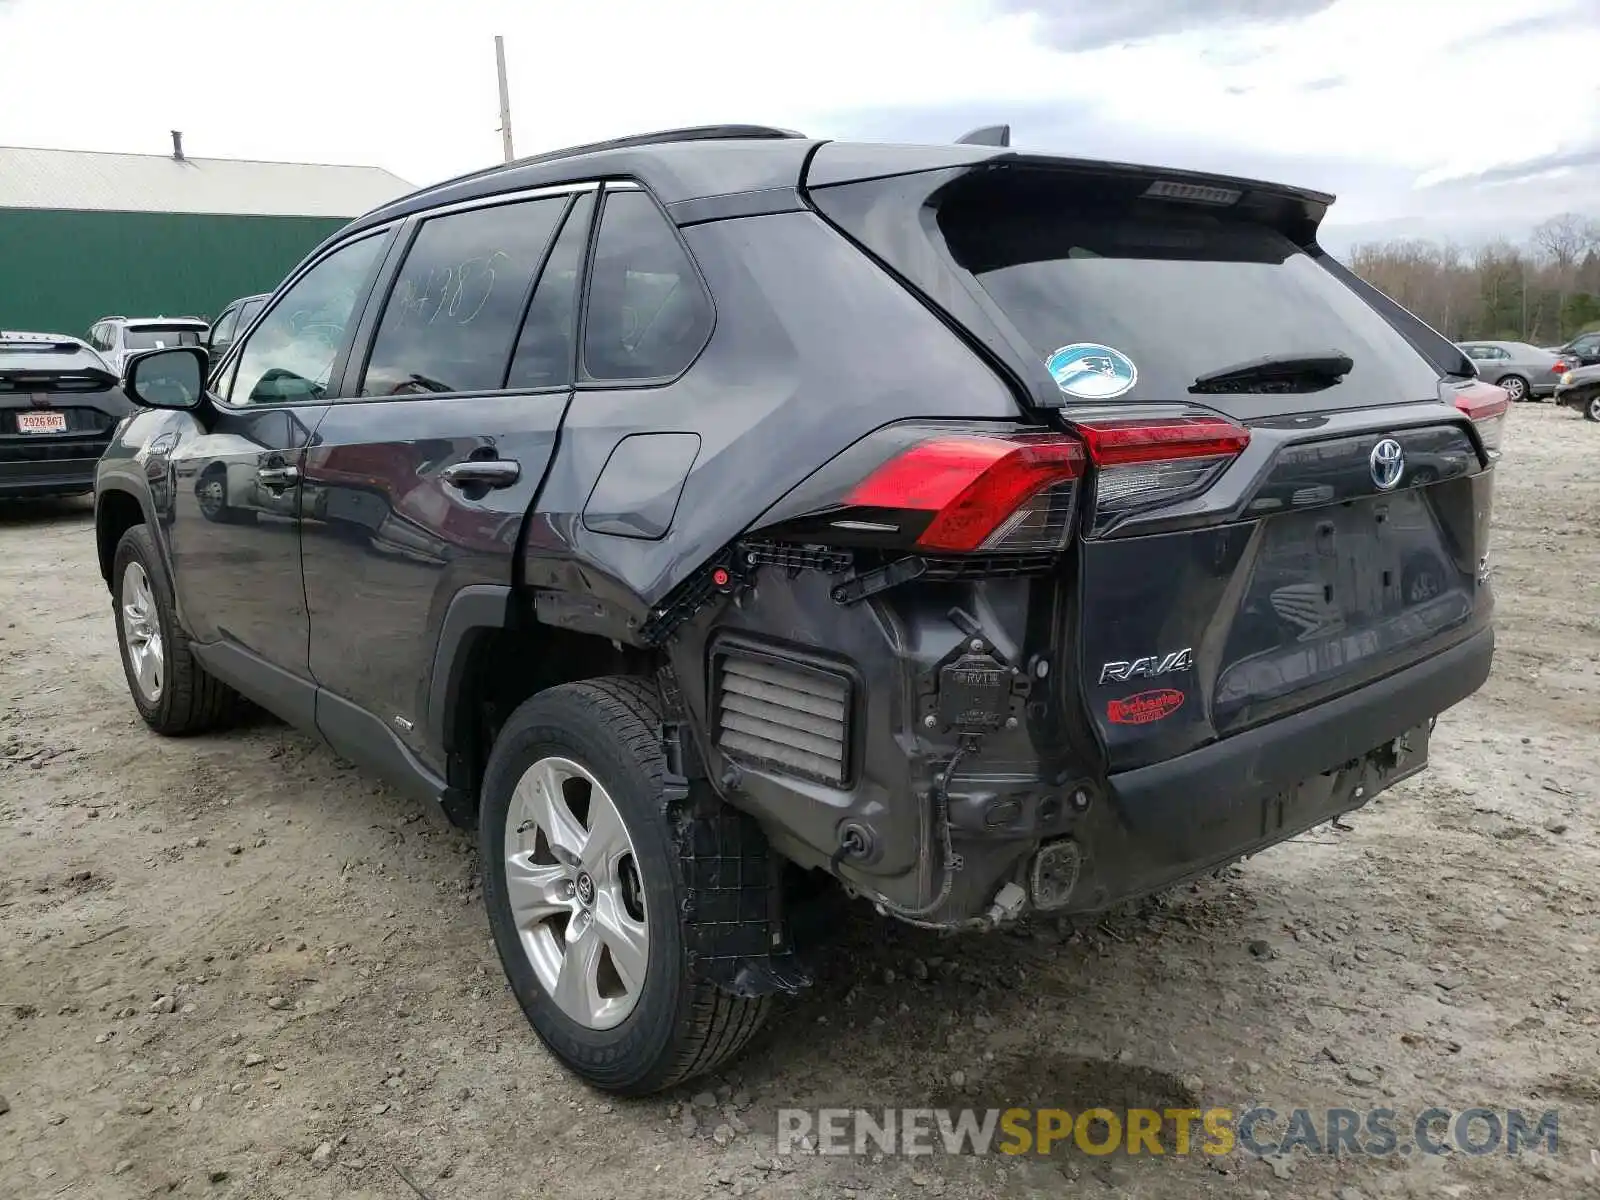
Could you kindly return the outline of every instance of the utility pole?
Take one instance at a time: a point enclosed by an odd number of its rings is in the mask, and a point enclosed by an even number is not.
[[[503,36],[496,35],[494,39],[495,45],[500,108],[500,123],[499,130],[502,136],[504,159],[508,163],[514,159],[513,138]]]

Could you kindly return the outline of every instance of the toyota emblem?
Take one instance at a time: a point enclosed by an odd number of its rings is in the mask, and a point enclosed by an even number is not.
[[[1399,483],[1404,473],[1405,464],[1403,448],[1394,438],[1386,438],[1377,443],[1371,453],[1369,462],[1372,479],[1377,488],[1384,491],[1391,490]]]

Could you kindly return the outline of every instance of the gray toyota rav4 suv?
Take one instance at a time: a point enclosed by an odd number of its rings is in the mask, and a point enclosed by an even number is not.
[[[743,126],[669,131],[525,159],[417,192],[358,219],[309,255],[214,365],[200,347],[152,351],[131,362],[126,387],[142,411],[122,424],[97,473],[97,543],[133,701],[152,730],[176,736],[218,726],[245,696],[479,831],[488,919],[515,996],[553,1054],[602,1089],[648,1093],[710,1069],[746,1044],[777,996],[808,984],[793,901],[822,882],[902,921],[943,930],[992,930],[1031,913],[1084,913],[1205,873],[1349,810],[1426,766],[1434,718],[1483,684],[1493,653],[1486,541],[1505,400],[1448,341],[1341,268],[1316,243],[1329,195],[1243,179],[1015,152],[1004,144],[864,145]]]

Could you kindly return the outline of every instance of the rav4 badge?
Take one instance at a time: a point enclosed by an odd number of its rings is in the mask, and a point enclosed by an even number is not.
[[[1105,662],[1100,669],[1099,682],[1102,686],[1108,682],[1125,682],[1131,679],[1150,678],[1190,670],[1193,664],[1192,648],[1185,648],[1161,655],[1146,656],[1131,661],[1117,660]]]

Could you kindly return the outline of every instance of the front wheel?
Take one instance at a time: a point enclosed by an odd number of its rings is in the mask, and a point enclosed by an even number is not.
[[[119,541],[113,561],[114,613],[119,646],[130,692],[142,719],[154,731],[171,736],[209,731],[234,715],[241,701],[236,693],[208,674],[192,654],[187,636],[177,621],[171,589],[149,528],[141,524],[130,528]]]
[[[1596,391],[1586,402],[1583,408],[1583,413],[1586,419],[1596,422],[1600,422],[1600,391]]]
[[[766,1018],[768,999],[734,997],[693,976],[689,966],[683,921],[685,890],[671,823],[663,808],[664,761],[657,700],[646,684],[628,678],[604,678],[552,688],[527,701],[511,714],[496,741],[485,776],[479,825],[485,899],[494,940],[511,987],[536,1034],[565,1065],[595,1087],[623,1094],[649,1094],[708,1071],[741,1049]]]

